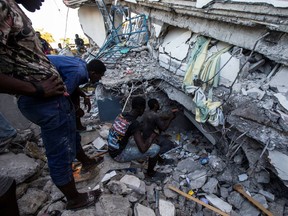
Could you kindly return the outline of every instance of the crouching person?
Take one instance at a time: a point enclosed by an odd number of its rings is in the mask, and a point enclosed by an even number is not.
[[[145,109],[146,103],[145,99],[141,97],[136,97],[132,99],[132,110],[126,113],[122,113],[117,116],[109,132],[108,139],[108,148],[110,156],[117,162],[128,162],[134,160],[141,160],[149,158],[148,161],[148,168],[146,176],[155,179],[163,179],[165,176],[165,174],[154,171],[154,168],[158,160],[160,148],[157,144],[151,144],[153,139],[155,138],[156,134],[153,134],[144,142],[141,132],[141,128],[140,124],[136,119],[143,114]]]

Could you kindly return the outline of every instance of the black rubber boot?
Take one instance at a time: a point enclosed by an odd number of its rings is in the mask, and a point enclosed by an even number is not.
[[[59,189],[65,196],[67,200],[66,210],[78,210],[83,208],[88,207],[92,205],[98,200],[100,195],[101,195],[101,191],[99,190],[89,192],[85,193],[79,193],[76,188],[74,180],[72,180],[72,181],[65,185],[61,186],[57,186]]]

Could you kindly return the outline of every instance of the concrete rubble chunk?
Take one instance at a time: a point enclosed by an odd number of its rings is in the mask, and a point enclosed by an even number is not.
[[[232,191],[229,195],[227,199],[228,202],[236,208],[239,209],[241,209],[242,203],[245,199],[242,196],[242,195],[235,191]]]
[[[101,181],[101,182],[105,182],[109,180],[113,177],[117,175],[118,174],[114,171],[112,171],[110,172],[105,174]]]
[[[184,29],[182,29],[176,28],[178,29],[174,29],[170,30],[164,40],[163,46],[166,53],[172,55],[170,56],[181,61],[186,57],[189,49],[189,44],[185,43],[190,39],[192,33],[191,32]]]
[[[278,94],[274,94],[274,95],[278,100],[282,107],[283,106],[288,112],[288,93],[285,95],[284,95],[280,93],[276,93]]]
[[[258,88],[252,88],[246,91],[246,92],[248,96],[254,99],[261,100],[264,96],[265,94],[266,93]]]
[[[47,199],[47,197],[46,193],[42,191],[37,189],[31,188],[32,189],[28,189],[27,193],[22,196],[18,201],[20,212],[21,215],[35,215],[36,212],[40,206],[44,204],[44,203]]]
[[[111,216],[127,216],[130,208],[130,203],[128,199],[129,198],[123,197],[120,195],[109,194],[108,194],[101,195],[101,196],[96,204],[96,208],[97,210],[95,215],[98,216],[108,215]]]
[[[98,137],[93,141],[93,145],[96,149],[100,150],[104,148],[107,144],[107,140],[106,142],[103,138],[100,137]]]
[[[260,210],[248,201],[246,199],[242,204],[241,208],[240,209],[240,215],[244,215],[242,216],[247,215],[247,216],[250,215],[258,215],[260,214]]]
[[[230,213],[232,209],[232,206],[215,195],[213,194],[209,194],[211,195],[205,195],[206,199],[208,199],[209,202],[214,206],[227,213]]]
[[[238,59],[234,57],[231,58],[231,54],[229,52],[225,52],[227,53],[222,54],[220,60],[220,68],[222,68],[221,72],[220,73],[220,80],[219,84],[227,87],[231,86],[232,83],[236,78],[240,68],[240,59]],[[226,64],[227,60],[229,62]]]
[[[271,80],[269,83],[270,87],[278,89],[278,91],[282,93],[286,93],[288,90],[288,67],[281,67],[279,70]]]
[[[259,203],[263,205],[263,207],[267,209],[268,207],[268,206],[265,196],[264,196],[260,194],[256,194],[252,197],[259,202]]]
[[[269,183],[270,181],[270,173],[268,171],[264,170],[261,171],[256,173],[255,174],[255,178],[258,183]]]
[[[198,170],[194,171],[195,172],[189,174],[188,177],[190,180],[190,185],[192,189],[197,189],[203,187],[203,186],[205,183],[207,179],[207,171],[205,170]]]
[[[176,210],[174,204],[169,201],[168,201],[161,199],[159,201],[159,208],[160,216],[175,216],[176,212]]]
[[[269,151],[269,153],[268,157],[270,160],[271,165],[274,166],[277,172],[279,177],[283,180],[288,180],[288,166],[286,165],[288,162],[288,156],[278,151]]]
[[[217,172],[219,172],[223,171],[226,166],[224,162],[223,163],[222,159],[214,155],[213,155],[209,157],[209,166],[214,170]]]
[[[123,195],[128,194],[131,190],[131,189],[129,190],[125,183],[118,181],[110,181],[107,185],[108,189],[114,194]]]
[[[95,208],[92,208],[88,209],[84,209],[76,211],[65,211],[60,215],[63,216],[95,216]]]
[[[136,188],[136,189],[140,187],[141,183],[140,179],[132,175],[127,175],[123,176],[120,180],[120,182],[124,183],[129,187],[133,189]]]
[[[188,158],[183,160],[179,162],[176,168],[176,170],[177,170],[181,171],[186,170],[187,173],[190,173],[195,171],[199,169],[201,169],[202,165],[197,161],[195,161],[190,157]]]
[[[29,157],[22,153],[16,154],[9,152],[10,153],[3,154],[1,155],[0,160],[0,170],[2,175],[13,177],[16,181],[17,184],[23,182],[27,179],[32,176],[39,170],[40,166],[35,160]]]
[[[259,189],[259,193],[266,197],[267,200],[273,202],[275,200],[275,196],[271,193],[267,191],[265,191],[261,189],[260,191]]]
[[[226,198],[229,196],[229,190],[225,187],[220,187],[220,191],[221,197]]]
[[[238,175],[238,180],[241,182],[246,181],[248,179],[248,175],[244,173],[245,174]]]
[[[210,178],[206,184],[202,187],[203,191],[204,191],[209,194],[212,194],[216,192],[217,190],[218,180],[215,178]]]
[[[152,209],[138,203],[134,206],[134,212],[135,216],[156,216],[156,215]]]
[[[174,181],[172,183],[168,182],[169,183],[165,184],[164,189],[163,187],[164,194],[167,198],[171,198],[173,199],[177,197],[179,195],[175,192],[174,192],[167,187],[170,185],[171,185],[177,188],[181,187],[180,186],[180,184],[178,182]]]

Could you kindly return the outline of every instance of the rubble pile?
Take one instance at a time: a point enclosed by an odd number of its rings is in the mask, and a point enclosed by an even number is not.
[[[1,172],[15,178],[17,183],[17,197],[21,215],[40,215],[51,212],[55,215],[100,215],[161,215],[165,216],[174,215],[215,215],[212,210],[173,191],[171,187],[181,190],[185,194],[212,206],[229,215],[260,215],[261,211],[234,189],[235,185],[240,183],[248,194],[275,215],[288,215],[287,198],[287,189],[283,181],[281,181],[267,160],[266,150],[272,150],[270,144],[263,150],[258,142],[231,127],[227,130],[228,144],[222,148],[225,140],[220,141],[213,145],[187,119],[181,111],[173,122],[166,134],[176,147],[164,155],[166,158],[175,160],[173,164],[156,166],[157,171],[168,174],[164,181],[155,181],[145,178],[146,163],[141,161],[134,161],[130,163],[115,163],[108,154],[104,155],[104,162],[96,169],[97,174],[92,180],[76,183],[79,191],[85,191],[101,188],[103,193],[96,205],[79,211],[65,211],[65,197],[51,181],[42,143],[38,136],[22,136],[23,143],[20,149],[19,144],[11,145],[10,152],[1,155],[0,160]],[[118,61],[113,68],[108,69],[101,83],[97,88],[103,88],[112,94],[122,97],[121,105],[124,106],[131,96],[140,95],[150,98],[157,98],[164,110],[176,105],[180,107],[185,106],[185,101],[181,105],[169,99],[162,91],[165,82],[180,88],[182,78],[160,67],[145,48],[137,52],[133,52],[123,55],[123,59]],[[107,150],[106,140],[111,123],[101,123],[99,119],[99,111],[96,105],[97,100],[101,100],[101,95],[94,93],[94,89],[87,87],[87,92],[90,96],[93,106],[90,113],[86,113],[81,121],[87,130],[81,133],[83,149],[91,156]],[[273,125],[273,123],[257,117],[253,117],[252,103],[267,109],[264,113],[268,115],[268,107],[278,107],[284,112],[283,108],[279,104],[269,103],[259,103],[251,92],[245,98],[241,89],[253,86],[250,76],[258,77],[265,79],[260,69],[254,70],[245,77],[241,77],[240,91],[235,91],[235,85],[229,101],[225,105],[225,109],[235,115],[237,109],[245,102],[247,113],[251,113],[250,118],[258,121],[262,125],[266,124]],[[281,161],[281,155],[269,152],[269,158],[273,161]],[[222,86],[215,90],[214,94],[219,97],[228,89]],[[237,113],[242,118],[247,120],[247,115],[242,115],[240,107]],[[269,89],[261,99],[266,98],[273,89]],[[237,123],[233,126],[241,129],[241,122]],[[130,110],[127,104],[124,110]],[[210,133],[206,131],[205,136]],[[252,94],[252,99],[248,100]]]

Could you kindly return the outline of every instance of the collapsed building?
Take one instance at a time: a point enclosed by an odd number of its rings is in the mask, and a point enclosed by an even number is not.
[[[243,1],[239,0],[225,1],[206,1],[202,0],[188,1],[139,1],[135,0],[119,1],[73,1],[65,0],[67,7],[79,8],[79,20],[86,35],[101,48],[99,57],[115,68],[125,50],[136,49],[138,44],[146,45],[150,53],[160,66],[165,69],[160,72],[147,69],[146,74],[162,83],[158,86],[171,100],[175,100],[185,108],[185,114],[210,141],[214,145],[221,145],[222,151],[229,157],[234,156],[239,148],[244,151],[251,167],[259,166],[259,170],[272,172],[276,175],[287,185],[288,171],[284,161],[288,161],[287,148],[288,140],[287,131],[288,111],[287,88],[288,83],[287,52],[287,21],[288,3],[281,1]],[[125,34],[125,28],[130,26],[130,21],[135,29],[141,30],[141,34]],[[114,82],[103,83],[108,88],[112,85],[121,85],[130,81],[126,79],[120,79]],[[131,14],[134,13],[142,19],[131,21]],[[113,19],[107,17],[108,11],[111,11]],[[122,70],[138,69],[128,66]],[[122,46],[111,46],[111,41]]]
[[[201,188],[208,194],[209,203],[232,215],[260,215],[261,213],[245,204],[241,205],[243,198],[233,193],[230,184],[235,183],[235,179],[254,192],[260,189],[244,181],[250,178],[262,185],[261,194],[270,201],[269,206],[264,202],[265,207],[274,208],[275,215],[286,215],[288,210],[283,199],[272,205],[276,197],[287,199],[288,169],[286,165],[288,158],[288,123],[288,86],[287,49],[288,43],[287,30],[288,3],[280,0],[269,1],[265,0],[253,0],[247,1],[235,0],[227,1],[195,0],[191,1],[139,0],[106,1],[67,0],[63,1],[70,8],[79,8],[79,20],[86,35],[97,49],[92,48],[83,57],[88,61],[92,58],[98,58],[105,62],[109,69],[102,82],[104,88],[99,90],[123,96],[124,100],[137,93],[162,97],[164,95],[182,107],[184,114],[218,152],[222,153],[222,160],[213,156],[209,158],[217,175],[201,169],[199,163],[191,159],[192,152],[200,154],[208,145],[192,146],[187,142],[183,150],[173,157],[186,158],[179,162],[176,169],[164,167],[173,176],[175,186],[184,188],[187,175],[191,179],[194,190]],[[144,207],[155,201],[153,191],[142,191],[139,185],[140,194],[147,193],[147,200],[137,202],[125,199],[105,196],[102,200],[106,204],[114,199],[128,209],[131,203],[136,206],[135,215],[141,215],[140,208],[147,216],[150,209]],[[185,203],[180,197],[176,215],[211,215],[209,211],[201,211],[200,207],[190,203]],[[110,182],[108,187],[124,194],[128,193],[119,182]],[[164,194],[167,199],[175,199],[176,195],[168,191],[165,184]],[[187,139],[196,141],[200,137],[195,131]],[[232,173],[236,163],[241,165],[243,170]],[[119,211],[115,215],[128,215],[127,210]],[[108,215],[109,209],[116,210],[108,206],[102,215]],[[38,180],[34,185],[39,188],[43,180]],[[220,192],[214,192],[220,183]],[[221,194],[221,199],[217,198],[214,194]],[[257,192],[258,200],[263,199]],[[96,208],[101,210],[101,202]],[[168,215],[169,211],[160,215]]]

